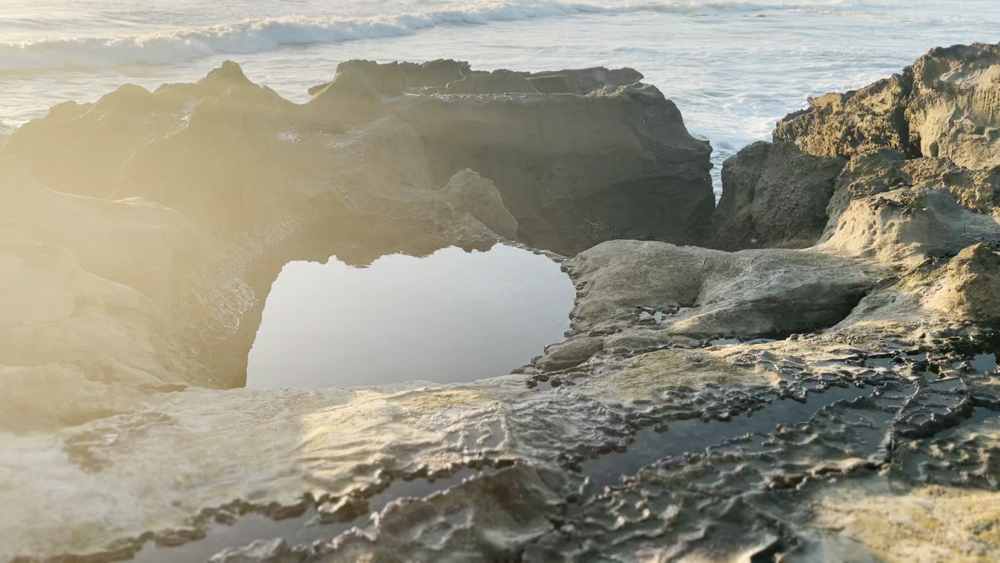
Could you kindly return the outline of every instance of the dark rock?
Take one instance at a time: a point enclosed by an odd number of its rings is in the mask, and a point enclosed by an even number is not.
[[[502,194],[505,205],[519,222],[519,240],[536,247],[570,255],[609,238],[650,238],[686,244],[697,240],[715,206],[710,179],[710,144],[691,137],[676,106],[652,86],[628,86],[594,96],[460,97],[422,99],[396,115],[420,132],[437,183],[444,184],[458,171],[470,168],[493,181]]]
[[[834,190],[834,183],[847,160],[839,157],[819,157],[803,153],[791,142],[770,143],[758,142],[743,149],[724,163],[722,172],[723,194],[719,205],[711,219],[708,246],[730,251],[751,248],[781,247],[800,248],[811,246],[819,239],[827,222],[827,207]]]

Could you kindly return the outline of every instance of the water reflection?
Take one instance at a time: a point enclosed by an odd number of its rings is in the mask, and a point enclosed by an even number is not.
[[[312,262],[287,263],[273,285],[264,308],[262,322],[248,360],[247,386],[257,388],[308,387],[340,387],[394,383],[416,380],[455,382],[505,374],[541,352],[545,345],[561,340],[569,326],[568,315],[573,305],[574,289],[567,276],[549,259],[518,248],[498,244],[488,251],[467,253],[459,248],[445,248],[423,259],[402,255],[383,256],[366,268],[353,268],[333,258],[325,265]]]

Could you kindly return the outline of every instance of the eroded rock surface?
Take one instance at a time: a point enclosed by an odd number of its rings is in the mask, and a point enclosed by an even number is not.
[[[561,76],[568,83],[568,93],[520,95],[499,83],[490,94],[434,95],[425,92],[477,74],[464,63],[437,61],[421,65],[354,61],[342,64],[334,81],[317,92],[312,102],[299,106],[248,80],[236,64],[228,62],[197,83],[165,85],[154,92],[128,85],[91,104],[64,104],[15,132],[0,154],[19,174],[3,178],[5,231],[26,223],[31,240],[61,245],[89,273],[143,294],[154,302],[145,315],[161,343],[141,347],[170,365],[157,371],[147,366],[134,373],[129,361],[108,370],[102,381],[141,377],[219,387],[243,384],[245,361],[267,292],[281,265],[292,259],[326,259],[332,254],[362,265],[385,253],[402,251],[420,255],[451,245],[477,249],[505,239],[570,253],[620,233],[679,241],[693,238],[711,211],[709,146],[688,136],[677,108],[633,71],[598,69],[552,73],[490,73],[520,79]],[[92,356],[108,356],[94,346]]]
[[[879,278],[878,270],[825,254],[790,250],[764,250],[729,253],[692,247],[679,247],[660,242],[609,241],[580,254],[569,263],[569,272],[578,285],[578,302],[573,312],[574,329],[615,333],[620,326],[638,325],[645,320],[654,326],[651,336],[659,330],[699,337],[721,336],[746,338],[815,331],[835,324],[845,317]]]
[[[849,156],[883,148],[902,151],[910,150],[910,135],[903,104],[913,90],[911,73],[905,73],[881,80],[860,90],[843,93],[831,93],[815,98],[809,98],[809,109],[788,115],[779,122],[773,134],[774,140],[794,142],[803,152],[819,156]]]
[[[946,158],[961,166],[972,169],[989,169],[1000,165],[996,131],[999,124],[996,109],[1000,93],[997,82],[1000,46],[979,43],[933,49],[899,74],[856,91],[840,94],[832,93],[809,101],[811,108],[791,115],[780,121],[774,133],[774,140],[793,141],[806,153],[825,156],[848,156],[883,149],[903,151],[909,155]]]
[[[631,69],[481,74],[456,61],[407,64],[348,63],[303,106],[287,103],[228,63],[195,85],[169,85],[152,93],[128,86],[91,105],[66,104],[20,130],[0,152],[0,386],[0,504],[0,559],[284,561],[424,560],[950,560],[1000,557],[991,504],[1000,478],[998,466],[1000,218],[988,130],[969,129],[992,115],[990,46],[934,50],[901,75],[849,95],[831,96],[779,125],[778,143],[749,146],[728,167],[725,206],[705,233],[711,208],[706,145],[689,137],[675,107]],[[568,336],[515,374],[452,386],[421,383],[354,389],[288,390],[211,389],[239,387],[266,293],[282,265],[295,258],[365,264],[386,253],[427,254],[444,246],[487,247],[500,239],[552,250],[578,288]],[[716,236],[720,247],[809,246],[728,251],[682,245]]]
[[[791,142],[768,143],[758,142],[743,149],[724,163],[722,173],[723,195],[711,219],[707,246],[724,250],[777,247],[800,248],[811,246],[819,239],[827,222],[827,208],[834,191],[835,181],[847,161],[839,157],[819,157],[803,153]]]

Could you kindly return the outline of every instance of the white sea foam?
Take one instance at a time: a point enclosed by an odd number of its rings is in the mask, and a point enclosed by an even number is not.
[[[0,72],[11,72],[68,68],[98,68],[134,64],[152,65],[181,63],[215,54],[250,54],[273,50],[284,46],[328,44],[358,40],[388,38],[410,35],[444,25],[486,25],[491,23],[601,14],[610,15],[640,12],[690,13],[728,11],[757,12],[767,10],[800,10],[828,6],[843,6],[842,0],[802,2],[744,2],[735,0],[716,2],[672,1],[639,3],[613,2],[603,5],[555,2],[483,2],[435,11],[417,11],[389,16],[346,18],[295,17],[251,19],[225,24],[138,35],[121,35],[110,37],[61,38],[0,43]]]

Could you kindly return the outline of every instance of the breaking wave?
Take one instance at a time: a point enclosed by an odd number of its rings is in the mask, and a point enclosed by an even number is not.
[[[409,35],[444,25],[486,25],[492,22],[525,20],[586,15],[643,12],[703,13],[707,11],[741,11],[752,12],[824,8],[844,6],[842,1],[834,0],[791,3],[762,1],[756,2],[725,1],[717,2],[697,2],[613,3],[609,6],[556,2],[519,2],[481,3],[452,10],[429,11],[375,18],[333,19],[300,18],[254,19],[228,24],[148,35],[63,39],[0,44],[0,72],[10,72],[68,68],[96,68],[133,64],[155,65],[181,63],[216,54],[251,54],[293,45],[332,44],[356,40],[384,38]]]

